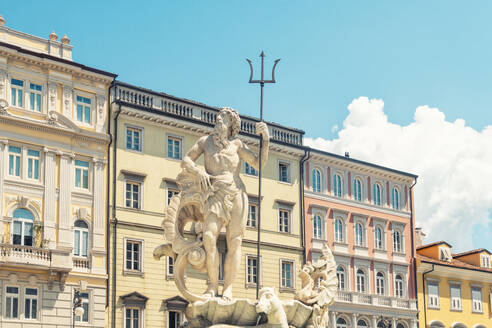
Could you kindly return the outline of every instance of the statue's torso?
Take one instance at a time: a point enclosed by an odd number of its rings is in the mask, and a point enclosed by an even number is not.
[[[238,143],[234,141],[230,141],[227,147],[220,149],[214,142],[212,137],[208,137],[205,144],[204,159],[205,169],[212,177],[217,176],[225,176],[230,175],[235,177],[233,178],[239,177],[239,172],[241,160],[238,153]]]

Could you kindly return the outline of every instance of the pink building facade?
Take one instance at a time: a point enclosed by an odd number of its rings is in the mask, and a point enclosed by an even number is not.
[[[417,176],[349,158],[312,149],[307,160],[304,164],[304,206],[306,255],[307,261],[316,261],[321,255],[322,246],[327,242],[335,257],[339,287],[335,304],[330,307],[332,327],[343,328],[352,327],[356,328],[383,327],[384,321],[394,328],[417,328],[417,309],[414,278],[413,215],[411,195]]]

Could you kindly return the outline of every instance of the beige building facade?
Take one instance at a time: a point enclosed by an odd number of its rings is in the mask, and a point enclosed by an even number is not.
[[[164,242],[161,224],[169,199],[179,190],[174,180],[180,171],[180,162],[183,156],[200,137],[212,131],[218,109],[213,107],[123,83],[118,81],[112,91],[111,130],[113,137],[111,152],[113,166],[111,174],[112,216],[110,237],[112,259],[110,283],[111,289],[111,310],[110,327],[175,327],[184,322],[184,310],[187,302],[180,297],[173,279],[173,264],[170,258],[158,261],[153,258],[153,249]],[[304,153],[302,146],[303,131],[268,123],[271,140],[270,156],[263,172],[261,266],[261,276],[257,276],[256,242],[257,238],[258,184],[257,172],[242,162],[241,177],[246,187],[250,200],[248,224],[242,245],[242,257],[240,271],[233,286],[234,297],[255,299],[257,279],[261,285],[276,287],[282,299],[292,299],[296,287],[301,286],[295,275],[302,264],[301,230],[299,200],[299,162]],[[257,119],[242,116],[240,138],[254,150],[259,140],[254,132]],[[204,292],[206,287],[206,274],[189,270],[185,281],[189,289],[197,293]],[[218,243],[222,258],[226,251],[225,235],[221,234]],[[201,158],[198,163],[204,164]]]
[[[83,298],[84,315],[75,318],[76,326],[105,327],[106,287],[107,276],[106,267],[107,255],[106,242],[106,201],[107,151],[110,138],[107,132],[107,98],[109,87],[116,75],[79,64],[72,60],[72,46],[67,35],[60,39],[53,31],[47,40],[5,27],[5,19],[0,17],[0,327],[72,327],[72,300],[74,292],[79,290]]]

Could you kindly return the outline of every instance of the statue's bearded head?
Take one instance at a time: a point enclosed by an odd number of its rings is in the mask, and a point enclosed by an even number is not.
[[[216,123],[212,135],[214,139],[215,144],[220,148],[224,148],[228,145],[229,141],[235,137],[238,133],[240,129],[240,118],[238,113],[233,108],[223,107],[219,112],[217,116]]]

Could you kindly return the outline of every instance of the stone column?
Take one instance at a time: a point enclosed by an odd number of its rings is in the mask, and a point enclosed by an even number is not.
[[[67,154],[63,153],[60,157],[60,177],[59,200],[59,229],[58,234],[59,238],[58,249],[63,249],[71,252],[73,247],[71,211],[71,194],[73,187],[73,172],[74,154]]]
[[[331,317],[332,327],[335,328],[336,328],[336,320],[337,312],[333,311],[332,313],[331,311]]]
[[[416,319],[412,319],[411,322],[411,327],[414,328],[418,328],[417,320]],[[425,328],[424,326],[423,328]]]
[[[393,317],[392,320],[392,328],[396,328],[397,321],[395,317]]]
[[[7,164],[8,160],[8,140],[0,140],[0,242],[5,242],[3,236],[4,238],[4,231],[3,220],[4,210],[3,205],[4,201],[3,190],[3,185],[5,174],[5,168]],[[7,238],[10,236],[6,236]]]
[[[357,328],[357,315],[358,314],[354,313],[352,315],[352,327]]]
[[[55,207],[56,199],[56,152],[47,148],[44,148],[45,159],[44,160],[44,171],[45,169],[44,182],[45,187],[44,194],[44,234],[43,238],[48,241],[47,247],[50,249],[56,249],[56,233],[55,229],[56,211]]]
[[[93,250],[97,252],[105,252],[104,226],[105,220],[105,202],[106,196],[104,192],[105,190],[105,171],[106,161],[99,159],[93,159],[94,166],[93,183]]]
[[[377,321],[378,317],[376,316],[372,316],[372,328],[377,328]]]

